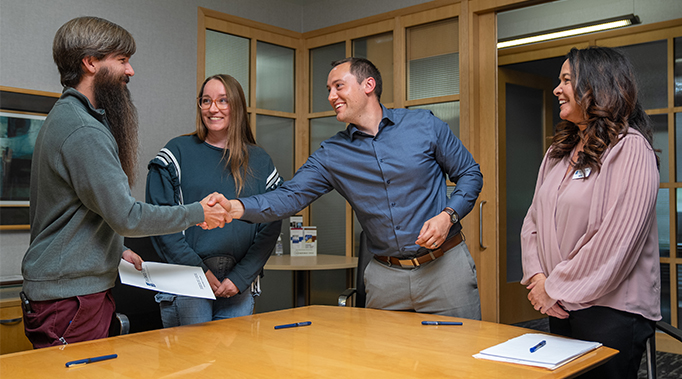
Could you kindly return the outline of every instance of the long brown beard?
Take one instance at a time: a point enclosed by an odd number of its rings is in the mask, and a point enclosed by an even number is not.
[[[129,186],[133,187],[136,177],[136,170],[138,154],[138,120],[136,108],[132,102],[130,92],[127,87],[128,77],[115,77],[105,66],[96,74],[93,85],[95,101],[98,107],[104,109],[112,133],[117,143],[121,165],[128,178]]]

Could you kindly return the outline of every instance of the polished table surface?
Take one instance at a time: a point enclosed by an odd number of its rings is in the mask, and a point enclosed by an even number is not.
[[[553,371],[526,366],[476,359],[471,356],[483,349],[531,331],[526,329],[500,324],[416,313],[327,306],[308,306],[201,324],[151,331],[0,356],[0,375],[3,379],[14,378],[297,378],[436,378],[448,377],[484,379],[489,378],[560,378],[571,377],[609,359],[617,351],[601,347]],[[67,361],[118,353],[118,358],[70,368],[64,366]],[[460,320],[463,326],[421,326],[422,320]],[[274,330],[275,325],[311,321],[311,326]]]

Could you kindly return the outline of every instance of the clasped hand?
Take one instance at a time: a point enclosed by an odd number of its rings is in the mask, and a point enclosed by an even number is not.
[[[230,279],[226,278],[221,283],[209,269],[206,273],[207,279],[216,297],[221,297],[228,298],[236,295],[240,292],[238,289]]]
[[[214,192],[200,201],[204,211],[204,222],[196,224],[206,230],[217,228],[215,227],[223,228],[225,224],[231,222],[232,218],[229,213],[229,209],[225,208],[226,203],[229,207],[229,202],[221,193]]]
[[[531,278],[531,282],[526,288],[530,290],[528,297],[535,310],[539,311],[544,314],[562,319],[568,318],[568,314],[555,299],[552,299],[547,293],[544,286],[546,278],[545,274],[536,274]]]

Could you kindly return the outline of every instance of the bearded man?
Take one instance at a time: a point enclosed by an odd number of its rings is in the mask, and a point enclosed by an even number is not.
[[[123,246],[123,236],[138,237],[179,232],[200,223],[206,228],[222,227],[228,218],[223,208],[207,206],[208,198],[196,203],[171,207],[160,207],[136,201],[131,194],[130,188],[134,182],[137,156],[137,114],[126,85],[134,73],[129,61],[136,49],[135,41],[127,30],[102,18],[80,17],[67,22],[56,33],[53,45],[53,58],[59,70],[64,91],[45,121],[37,138],[33,156],[30,195],[31,243],[22,262],[23,285],[22,302],[26,335],[36,348],[58,345],[107,337],[115,306],[111,293],[121,258],[133,264],[140,270],[142,261],[138,255]]]

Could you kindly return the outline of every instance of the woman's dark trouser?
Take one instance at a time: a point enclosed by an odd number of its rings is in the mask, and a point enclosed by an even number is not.
[[[604,364],[580,376],[579,378],[618,379],[637,379],[637,373],[646,344],[646,340],[655,333],[655,322],[638,315],[606,307],[595,306],[577,311],[570,311],[568,319],[560,319],[553,317],[549,317],[550,331],[552,333],[577,339],[600,342],[605,346],[619,350],[619,353]]]

